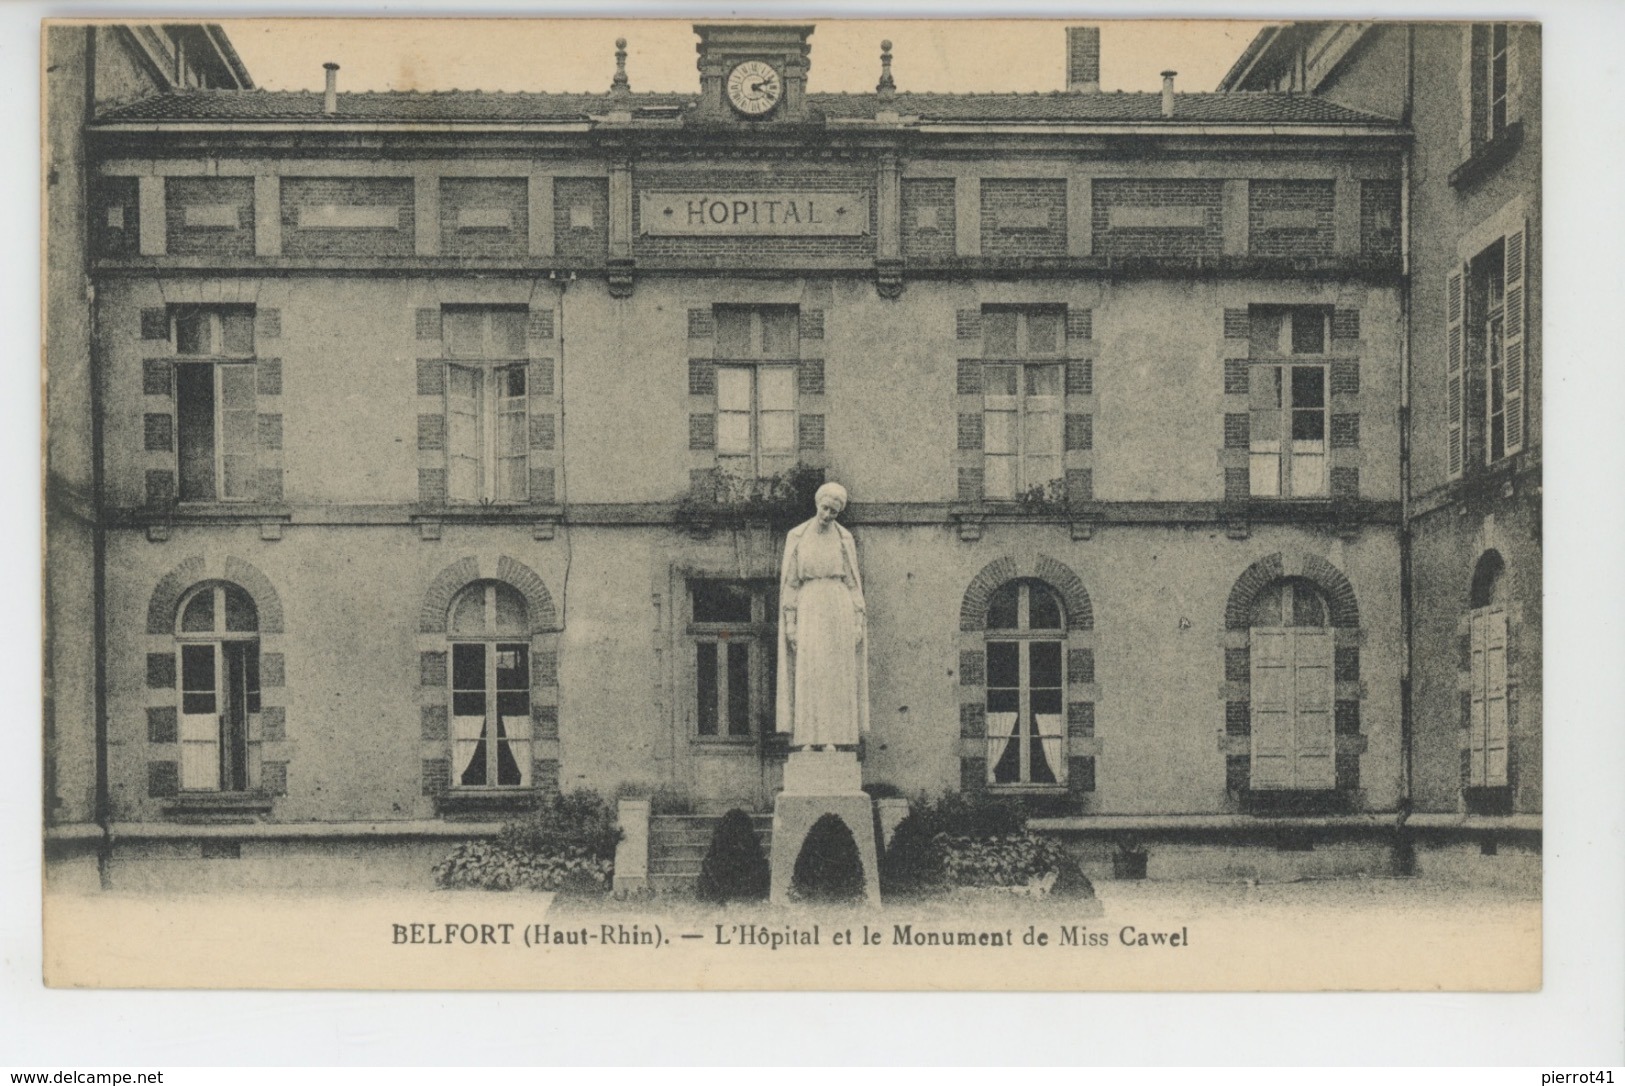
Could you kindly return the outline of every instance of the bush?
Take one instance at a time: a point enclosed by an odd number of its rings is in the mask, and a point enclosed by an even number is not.
[[[770,877],[769,866],[749,815],[736,807],[727,812],[716,825],[703,863],[696,891],[700,899],[720,903],[736,900],[762,900],[768,896]]]
[[[861,861],[853,834],[843,821],[834,815],[826,814],[817,821],[807,835],[795,864],[790,894],[797,899],[824,902],[840,902],[862,900],[865,896],[864,880]]]
[[[493,839],[461,843],[432,870],[437,885],[442,888],[503,890],[522,889],[577,892],[601,892],[611,885],[615,847],[621,836],[613,808],[594,792],[584,791],[553,796],[540,808],[526,817],[506,823]]]
[[[933,801],[925,798],[912,804],[910,812],[899,824],[880,864],[883,894],[927,893],[953,887],[1021,887],[1056,873],[1056,885],[1075,892],[1080,879],[1085,887],[1088,882],[1058,842],[1027,831],[1025,813],[1018,803],[978,794],[949,793]]]

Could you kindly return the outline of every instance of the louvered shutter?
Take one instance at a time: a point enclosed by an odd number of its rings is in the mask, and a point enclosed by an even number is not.
[[[1524,443],[1525,363],[1524,345],[1526,228],[1521,227],[1506,236],[1504,248],[1504,312],[1503,327],[1505,454],[1510,455],[1521,451]]]
[[[1255,790],[1285,789],[1293,787],[1292,667],[1291,648],[1287,630],[1254,628],[1251,633],[1251,788]]]
[[[1524,29],[1517,24],[1507,24],[1506,77],[1507,83],[1505,111],[1506,122],[1509,126],[1521,121],[1521,100],[1522,94],[1518,44]]]
[[[1469,785],[1475,787],[1499,787],[1507,784],[1508,721],[1507,712],[1506,664],[1507,622],[1504,610],[1492,608],[1475,612],[1471,618],[1471,663],[1470,667],[1471,699],[1469,721]]]
[[[1294,788],[1328,790],[1335,787],[1335,763],[1333,659],[1332,635],[1328,629],[1298,629],[1290,630],[1293,655]]]
[[[249,364],[222,364],[217,367],[220,389],[220,452],[221,474],[219,493],[223,499],[249,499],[257,496],[259,478],[256,465],[259,430],[257,411],[255,367]]]
[[[1453,480],[1463,475],[1464,444],[1464,273],[1457,270],[1449,276],[1447,284],[1446,306],[1447,316],[1447,475]]]

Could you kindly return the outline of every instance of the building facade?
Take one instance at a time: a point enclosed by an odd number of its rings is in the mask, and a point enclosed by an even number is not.
[[[561,789],[671,798],[702,811],[770,808],[786,754],[772,718],[779,550],[825,477],[846,485],[868,606],[871,730],[862,749],[865,782],[914,795],[965,789],[1018,797],[1094,865],[1125,849],[1148,853],[1151,874],[1389,870],[1416,770],[1406,761],[1401,424],[1407,317],[1401,247],[1407,130],[1397,113],[1286,91],[1141,94],[1099,93],[1097,32],[1067,32],[1068,89],[1041,95],[899,93],[884,50],[875,94],[809,94],[812,26],[697,25],[699,84],[677,94],[634,93],[621,54],[606,94],[371,94],[321,93],[169,89],[100,111],[82,128],[89,162],[84,210],[93,386],[62,408],[101,472],[91,517],[105,535],[99,631],[80,622],[105,676],[101,706],[52,731],[54,840],[86,839],[106,884],[426,883],[432,857]],[[81,604],[51,601],[62,629],[87,615]]]
[[[1409,791],[1420,858],[1440,866],[1538,870],[1542,784],[1541,160],[1540,29],[1533,24],[1383,24],[1303,23],[1264,31],[1226,77],[1228,89],[1306,92],[1348,106],[1399,118],[1414,132],[1406,164],[1408,422],[1405,529],[1410,665]]]

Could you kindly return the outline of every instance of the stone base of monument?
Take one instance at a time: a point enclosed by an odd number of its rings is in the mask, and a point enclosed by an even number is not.
[[[827,814],[837,817],[852,834],[862,868],[865,896],[870,905],[879,905],[880,897],[872,799],[861,789],[861,771],[854,753],[847,751],[822,751],[800,750],[790,754],[784,770],[784,788],[775,801],[771,855],[770,901],[776,904],[788,903],[795,866],[807,837],[814,825]]]

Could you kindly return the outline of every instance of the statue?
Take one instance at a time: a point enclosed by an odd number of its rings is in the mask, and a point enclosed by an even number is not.
[[[819,488],[815,496],[816,515],[787,534],[781,570],[776,725],[779,732],[791,732],[791,748],[852,749],[868,729],[866,615],[854,541],[850,532],[835,520],[847,504],[847,492],[833,481]]]

